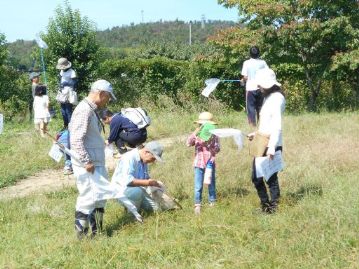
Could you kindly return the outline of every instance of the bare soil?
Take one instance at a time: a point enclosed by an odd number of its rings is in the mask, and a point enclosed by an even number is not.
[[[63,169],[50,169],[48,170],[44,170],[18,182],[14,185],[0,189],[0,200],[19,198],[24,197],[31,194],[47,192],[59,190],[71,186],[75,186],[75,177],[72,175],[63,175]],[[177,142],[183,144],[187,136],[188,135],[181,135],[179,136],[161,139],[157,140],[165,147],[168,147]],[[109,170],[113,170],[116,164],[119,159],[113,158],[107,158],[106,161],[106,165]]]

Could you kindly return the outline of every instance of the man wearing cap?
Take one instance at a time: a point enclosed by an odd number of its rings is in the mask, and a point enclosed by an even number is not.
[[[67,58],[60,58],[56,66],[56,69],[60,70],[59,92],[56,98],[59,103],[60,103],[62,116],[63,116],[64,128],[67,128],[72,116],[73,104],[70,103],[69,98],[71,91],[75,91],[77,80],[76,72],[71,68],[72,64]]]
[[[29,78],[32,84],[32,95],[30,99],[29,97],[29,105],[30,117],[32,117],[33,107],[33,103],[35,95],[35,90],[37,85],[39,85],[40,77],[41,73],[37,72],[32,72],[29,74]]]
[[[69,125],[71,150],[77,155],[77,160],[72,159],[74,175],[76,176],[76,182],[79,193],[76,204],[75,221],[75,227],[77,234],[80,239],[87,234],[89,225],[90,224],[92,231],[92,235],[96,235],[97,231],[102,228],[102,221],[106,199],[114,198],[111,192],[113,191],[109,185],[107,172],[105,166],[105,155],[104,150],[105,146],[105,142],[101,135],[103,128],[102,123],[97,113],[98,109],[105,108],[110,99],[116,100],[111,84],[105,80],[98,80],[92,84],[90,92],[87,97],[78,104],[73,113],[71,121]]]
[[[155,187],[162,188],[163,186],[160,182],[151,178],[148,171],[148,164],[157,161],[163,162],[162,157],[163,149],[162,145],[155,141],[151,141],[142,148],[140,149],[136,148],[124,154],[121,158],[116,168],[112,178],[112,183],[119,186],[119,188],[123,195],[135,206],[137,210],[154,211],[159,210],[159,207],[154,200],[150,197],[148,187]],[[136,217],[138,221],[142,221],[141,216],[136,212],[131,211]],[[122,199],[118,199],[119,203],[124,204],[129,210],[129,207],[124,203]]]

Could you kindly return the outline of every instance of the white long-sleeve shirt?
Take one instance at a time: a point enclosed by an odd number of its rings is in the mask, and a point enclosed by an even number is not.
[[[267,153],[274,155],[276,146],[282,146],[282,115],[284,111],[285,107],[285,99],[283,95],[278,92],[274,92],[265,98],[263,105],[260,112],[260,118],[258,131],[266,135],[270,136],[269,140]]]

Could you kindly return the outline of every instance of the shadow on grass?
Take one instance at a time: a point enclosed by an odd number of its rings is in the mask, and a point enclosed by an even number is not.
[[[302,186],[295,192],[288,192],[286,196],[285,197],[286,203],[288,203],[290,205],[294,205],[298,203],[303,199],[308,196],[322,196],[323,192],[323,189],[321,185],[308,185],[306,186]]]
[[[131,213],[123,213],[123,214],[120,218],[113,220],[115,221],[106,226],[106,234],[108,237],[112,237],[114,232],[118,231],[123,227],[137,222]]]

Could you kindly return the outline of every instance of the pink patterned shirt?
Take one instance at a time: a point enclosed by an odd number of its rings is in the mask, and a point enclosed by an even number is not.
[[[205,142],[194,133],[193,133],[188,137],[187,142],[187,146],[195,146],[195,152],[194,167],[202,168],[204,169],[205,168],[208,161],[211,160],[215,163],[215,155],[220,151],[220,147],[219,140],[217,136],[213,135],[209,141]]]

